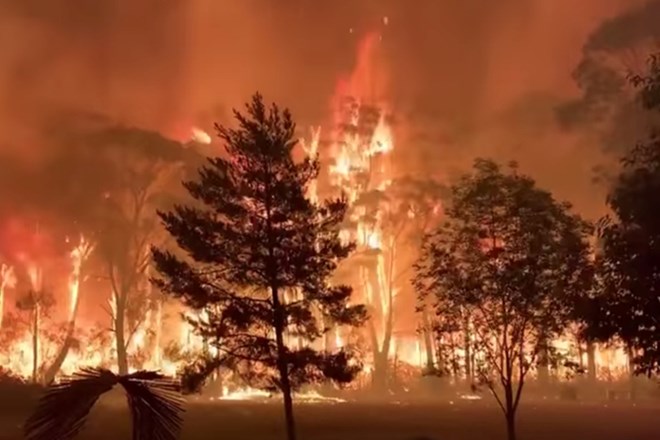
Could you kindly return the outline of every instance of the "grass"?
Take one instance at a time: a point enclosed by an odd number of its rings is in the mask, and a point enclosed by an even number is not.
[[[300,440],[413,440],[423,438],[442,440],[496,440],[505,438],[503,419],[499,411],[491,402],[484,400],[407,404],[385,403],[300,404],[296,409]],[[547,403],[529,403],[521,409],[519,421],[519,436],[521,440],[649,440],[660,439],[660,405],[635,405],[628,403],[603,404]],[[282,411],[280,403],[222,402],[199,403],[189,402],[182,440],[222,439],[227,440],[283,440]],[[118,396],[110,396],[101,402],[91,415],[88,427],[80,436],[80,440],[119,440],[129,438],[128,414]],[[0,412],[0,440],[17,440],[21,438],[20,426],[29,409],[24,405]]]

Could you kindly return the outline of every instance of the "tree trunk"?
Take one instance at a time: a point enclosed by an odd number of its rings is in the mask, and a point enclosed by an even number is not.
[[[372,379],[372,388],[378,393],[386,393],[388,389],[389,368],[388,361],[388,355],[380,351],[374,352]]]
[[[539,331],[540,335],[539,340],[539,346],[537,368],[537,379],[539,383],[543,385],[547,385],[549,381],[550,370],[549,343],[546,333],[544,328],[540,328]]]
[[[538,381],[544,385],[548,384],[549,380],[549,370],[548,351],[545,345],[545,341],[544,340],[538,354]]]
[[[465,364],[465,378],[468,383],[472,383],[472,359],[470,335],[469,324],[469,320],[465,318],[464,333],[464,342]]]
[[[515,414],[515,411],[511,410],[508,410],[506,415],[505,416],[506,419],[507,437],[508,440],[516,440]]]
[[[509,376],[506,380],[504,384],[505,398],[505,414],[507,433],[507,440],[516,440],[515,419],[516,412],[516,408],[514,404],[514,390],[512,380],[509,372]]]
[[[39,334],[40,308],[38,302],[34,307],[33,313],[32,334],[33,356],[32,379],[35,384],[38,383],[38,377],[39,355]]]
[[[597,379],[596,362],[595,356],[596,352],[596,345],[591,341],[587,341],[587,377],[590,382],[595,383]]]
[[[77,295],[68,324],[66,336],[63,344],[55,359],[44,375],[43,383],[50,384],[60,370],[74,341],[73,335],[75,330],[75,324],[79,307],[80,295]]]
[[[117,301],[116,308],[116,315],[114,319],[114,325],[117,359],[118,375],[124,375],[128,374],[128,365],[127,348],[125,338],[125,307],[123,302]]]
[[[287,440],[296,440],[296,436],[291,387],[288,368],[287,349],[284,342],[284,319],[283,312],[277,289],[273,289],[274,325],[275,329],[277,353],[277,366],[279,371],[281,390],[283,395]]]
[[[51,365],[48,369],[44,374],[43,383],[47,385],[51,383],[55,378],[55,377],[60,370],[63,364],[74,341],[73,334],[74,327],[70,324],[67,330],[64,342],[57,356]]]
[[[4,293],[4,288],[0,286],[0,328],[2,328],[3,321],[4,315],[4,297],[5,291]]]
[[[435,359],[433,347],[433,337],[431,327],[430,319],[428,315],[428,311],[425,305],[422,311],[423,339],[425,347],[426,357],[426,368],[429,373],[433,372],[435,369]]]

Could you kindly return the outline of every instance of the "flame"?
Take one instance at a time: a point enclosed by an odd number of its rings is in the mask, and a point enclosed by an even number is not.
[[[195,127],[194,126],[191,130],[191,141],[197,142],[203,144],[210,144],[212,141],[212,137],[205,131],[199,128]]]
[[[72,265],[72,270],[70,275],[68,284],[69,296],[69,322],[74,323],[79,302],[79,294],[81,278],[81,269],[82,265],[87,259],[91,253],[94,247],[82,234],[80,237],[79,244],[70,252],[70,256]]]
[[[249,387],[243,387],[230,391],[229,391],[228,387],[223,387],[223,391],[221,396],[217,398],[218,400],[231,401],[246,401],[255,400],[278,399],[282,397],[279,395],[274,395],[269,392]],[[341,403],[346,402],[346,400],[339,398],[324,396],[315,391],[311,390],[311,391],[293,393],[293,400],[299,403]],[[215,398],[211,398],[211,400],[215,400]]]
[[[16,279],[13,267],[5,264],[0,265],[0,329],[2,326],[4,314],[4,300],[5,292],[6,288],[11,288],[15,287]]]

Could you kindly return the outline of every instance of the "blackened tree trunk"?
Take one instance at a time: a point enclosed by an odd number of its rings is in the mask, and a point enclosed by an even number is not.
[[[125,305],[123,299],[116,299],[116,306],[115,315],[113,319],[114,323],[115,341],[115,345],[117,360],[118,375],[124,375],[128,374],[128,365],[127,344],[125,332]]]
[[[32,329],[32,340],[33,356],[32,375],[32,379],[35,384],[38,383],[39,352],[40,313],[40,307],[38,303],[36,303],[33,310]]]
[[[506,414],[506,418],[507,438],[509,440],[516,440],[517,436],[516,434],[515,417],[515,412],[510,412]]]

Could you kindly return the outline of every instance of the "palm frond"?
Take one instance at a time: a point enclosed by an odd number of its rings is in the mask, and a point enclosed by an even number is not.
[[[28,419],[24,427],[25,436],[26,440],[69,440],[76,436],[83,427],[91,408],[102,394],[112,389],[119,381],[119,377],[110,371],[103,369],[84,369],[72,376],[50,386],[40,401],[35,411]]]
[[[133,440],[176,440],[180,432],[182,424],[183,400],[179,392],[179,387],[177,383],[155,372],[141,371],[120,378],[119,383],[125,388],[133,423]]]
[[[81,431],[91,409],[101,395],[119,384],[125,389],[133,425],[133,440],[176,440],[182,426],[183,400],[179,392],[179,386],[173,381],[155,372],[141,371],[120,377],[106,369],[84,369],[70,377],[50,386],[40,401],[35,411],[28,419],[24,428],[26,440],[71,440]]]

